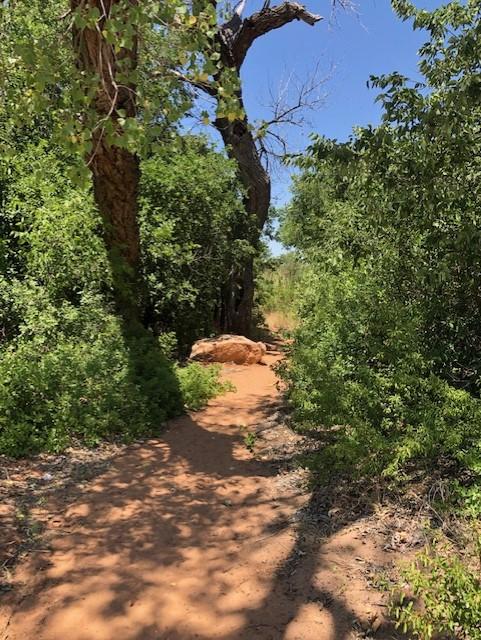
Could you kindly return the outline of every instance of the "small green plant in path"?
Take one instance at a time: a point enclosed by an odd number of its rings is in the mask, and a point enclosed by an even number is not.
[[[253,453],[254,451],[257,440],[257,435],[256,433],[251,431],[247,431],[246,435],[244,437],[244,443],[249,452]]]

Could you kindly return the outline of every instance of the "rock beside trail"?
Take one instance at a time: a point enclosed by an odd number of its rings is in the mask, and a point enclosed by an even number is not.
[[[266,347],[264,343],[260,342],[255,342],[243,336],[226,334],[218,336],[214,338],[203,339],[194,343],[191,353],[190,358],[194,360],[198,360],[223,363],[232,362],[236,364],[245,364],[247,365],[259,363],[266,352]]]

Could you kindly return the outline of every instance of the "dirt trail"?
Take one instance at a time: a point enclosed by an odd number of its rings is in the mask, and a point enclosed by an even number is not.
[[[206,410],[174,420],[160,438],[124,448],[106,471],[48,504],[49,523],[44,549],[37,549],[19,564],[14,576],[15,588],[0,598],[0,640],[242,640],[340,640],[362,636],[370,621],[380,639],[393,637],[389,630],[379,624],[383,605],[380,594],[368,586],[366,568],[386,563],[386,551],[369,539],[359,519],[326,538],[303,517],[311,496],[299,489],[269,450],[288,451],[291,435],[288,429],[271,422],[279,401],[275,375],[269,365],[246,367],[225,366],[225,373],[238,390],[210,402]],[[260,459],[255,459],[244,444],[244,425],[259,432]],[[268,365],[273,363],[277,356],[267,356]]]

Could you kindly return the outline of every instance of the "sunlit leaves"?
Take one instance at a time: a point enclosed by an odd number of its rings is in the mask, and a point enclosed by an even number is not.
[[[68,2],[32,0],[28,3],[13,3],[1,7],[0,76],[0,107],[3,114],[1,144],[5,145],[11,131],[31,123],[40,115],[48,113],[52,121],[52,135],[60,142],[87,157],[92,153],[93,141],[100,134],[107,142],[144,154],[159,136],[159,126],[165,131],[183,115],[190,105],[190,100],[179,80],[171,71],[179,69],[188,77],[203,82],[211,82],[219,70],[220,56],[215,45],[218,18],[211,2],[200,2],[190,7],[179,0],[161,3],[151,0],[135,3],[124,0],[107,4],[108,14],[103,14],[98,3],[79,3],[72,11]],[[89,30],[95,32],[111,53],[109,66],[96,69],[79,65],[72,42],[72,33],[82,34]],[[112,80],[117,87],[130,87],[135,96],[136,112],[125,117],[115,108],[103,115],[97,108],[99,92]],[[218,108],[224,113],[238,113],[236,80],[226,73],[222,80],[222,99]],[[130,52],[138,49],[138,64],[131,64]]]
[[[414,18],[433,35],[420,52],[424,82],[413,84],[397,72],[371,81],[381,91],[384,121],[379,127],[358,128],[346,144],[315,137],[307,155],[297,162],[302,172],[294,178],[293,201],[284,213],[283,238],[299,249],[307,268],[300,305],[301,322],[290,362],[285,366],[290,398],[303,426],[335,426],[330,443],[313,463],[318,473],[337,465],[353,473],[381,473],[386,478],[399,478],[406,469],[442,461],[462,477],[470,477],[479,497],[479,442],[481,405],[481,105],[479,100],[480,42],[479,3],[452,4],[432,14],[417,11],[408,1],[393,3],[404,18]],[[471,638],[472,621],[462,629]]]

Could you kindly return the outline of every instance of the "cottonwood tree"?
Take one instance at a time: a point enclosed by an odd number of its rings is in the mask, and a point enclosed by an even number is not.
[[[28,3],[3,2],[0,6],[0,100],[6,125],[1,138],[8,139],[9,131],[26,124],[34,125],[39,114],[49,113],[52,117],[54,139],[81,152],[92,175],[95,197],[103,222],[104,237],[114,276],[114,295],[119,311],[129,323],[144,321],[145,294],[141,270],[141,254],[137,214],[137,195],[139,180],[139,156],[158,134],[159,122],[174,120],[181,115],[185,101],[172,99],[179,91],[179,79],[185,79],[214,98],[217,104],[215,124],[223,139],[229,154],[237,162],[240,178],[245,189],[245,207],[248,220],[253,220],[253,228],[247,239],[254,250],[235,268],[223,294],[221,324],[224,329],[245,333],[250,329],[253,295],[253,255],[268,214],[270,199],[270,178],[262,162],[263,145],[252,129],[244,110],[240,71],[248,51],[256,39],[297,19],[313,26],[320,18],[297,3],[288,1],[272,8],[266,3],[262,10],[242,19],[243,2],[227,22],[218,21],[219,8],[215,0],[197,0],[191,3],[173,0],[160,3],[156,0],[33,0]]]
[[[140,260],[140,238],[138,220],[139,159],[137,154],[121,142],[126,118],[136,118],[138,110],[137,87],[134,74],[138,67],[139,26],[133,15],[138,5],[138,0],[121,1],[117,0],[71,0],[71,10],[74,14],[72,25],[72,40],[75,62],[80,72],[88,78],[98,78],[88,106],[94,114],[96,121],[91,131],[91,144],[86,157],[87,164],[92,172],[95,199],[104,222],[104,238],[113,268],[115,289],[119,311],[131,322],[140,319],[140,298],[138,294],[141,281],[139,264]]]
[[[242,66],[251,47],[256,40],[295,21],[300,21],[311,27],[322,19],[320,15],[312,13],[296,2],[288,1],[271,7],[267,1],[261,10],[243,19],[246,1],[242,0],[229,20],[218,25],[217,33],[210,52],[207,57],[216,61],[212,66],[210,77],[193,78],[186,74],[177,74],[192,86],[214,99],[216,103],[216,116],[213,123],[222,138],[229,156],[236,161],[240,178],[245,191],[245,210],[252,224],[248,240],[253,250],[247,255],[239,266],[233,269],[231,277],[223,292],[219,323],[222,330],[237,333],[247,334],[251,331],[254,294],[254,255],[259,243],[262,231],[267,221],[271,202],[271,178],[262,158],[267,156],[267,147],[265,143],[265,135],[273,124],[289,121],[297,110],[307,106],[307,98],[315,87],[307,82],[302,86],[296,103],[287,106],[278,102],[271,120],[262,124],[260,130],[256,132],[245,112],[240,74]],[[225,85],[234,86],[239,108],[238,115],[230,109],[230,104],[225,101]]]
[[[175,99],[177,89],[163,72],[166,66],[180,66],[194,75],[201,73],[205,58],[199,53],[213,37],[217,19],[214,8],[209,2],[196,6],[196,16],[182,1],[128,0],[34,0],[28,3],[3,2],[0,6],[0,100],[2,129],[0,141],[5,151],[9,140],[20,127],[33,126],[40,115],[51,114],[53,140],[80,153],[91,173],[95,198],[103,223],[103,237],[112,267],[115,300],[118,310],[128,325],[140,324],[144,319],[145,293],[141,270],[141,254],[137,207],[139,176],[139,156],[156,136],[162,123],[180,117],[183,104]]]

